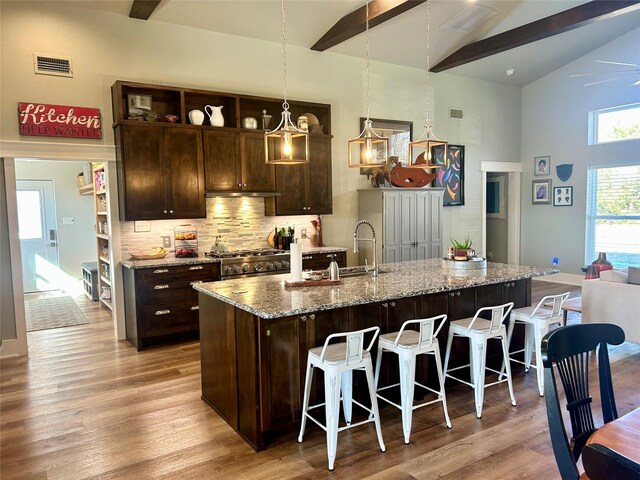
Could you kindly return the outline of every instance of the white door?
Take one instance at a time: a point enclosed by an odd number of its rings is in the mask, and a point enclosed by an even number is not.
[[[59,266],[55,209],[55,198],[52,180],[16,180],[17,191],[18,225],[22,256],[23,285],[25,293],[30,292],[56,289],[56,277],[58,276]]]

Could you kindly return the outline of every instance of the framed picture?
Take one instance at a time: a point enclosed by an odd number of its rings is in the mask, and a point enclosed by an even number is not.
[[[435,169],[436,177],[433,182],[433,187],[444,187],[444,193],[443,206],[460,206],[464,205],[464,155],[465,147],[462,145],[450,145],[446,149],[446,158],[445,156],[445,146],[436,146],[431,149],[432,162],[443,167]]]
[[[400,164],[406,167],[408,160],[408,156],[409,144],[412,140],[412,122],[404,121],[380,119],[371,119],[373,128],[378,135],[389,139],[389,156],[394,156],[398,157]],[[366,118],[361,117],[359,133],[363,130]],[[369,168],[361,168],[359,173],[364,174],[371,173]]]
[[[546,176],[550,174],[550,156],[542,156],[534,158],[534,176]]]
[[[130,115],[137,115],[145,113],[152,110],[152,95],[131,94],[127,94],[127,103],[128,109],[127,113]]]
[[[547,180],[532,180],[532,204],[551,204],[551,179]]]
[[[573,186],[560,186],[558,187],[554,187],[553,192],[553,206],[573,206]]]

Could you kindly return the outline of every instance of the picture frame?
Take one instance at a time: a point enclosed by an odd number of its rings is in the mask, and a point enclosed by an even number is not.
[[[152,110],[152,95],[136,94],[127,94],[127,113],[130,115],[138,115],[143,114]]]
[[[551,179],[545,180],[532,180],[532,204],[536,205],[539,204],[551,204]]]
[[[534,176],[545,176],[550,175],[550,171],[551,171],[550,167],[551,165],[550,156],[539,156],[534,158]]]
[[[553,205],[562,207],[563,206],[573,206],[573,186],[564,185],[564,186],[553,187]]]
[[[449,144],[447,148],[442,145],[432,147],[431,151],[432,163],[443,166],[432,171],[437,174],[431,186],[444,188],[443,206],[462,206],[465,204],[464,191],[464,167],[465,149],[464,145],[455,145]],[[446,149],[446,159],[444,153]]]
[[[406,167],[408,160],[409,143],[413,140],[413,122],[407,121],[371,118],[372,124],[375,131],[381,136],[389,139],[389,156],[394,156],[398,157],[400,164]],[[370,168],[360,168],[360,175],[371,174]],[[358,133],[363,130],[366,118],[360,116],[360,127]]]

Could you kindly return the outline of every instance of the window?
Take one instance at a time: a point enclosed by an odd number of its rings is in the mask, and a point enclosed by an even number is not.
[[[585,263],[590,264],[597,256],[597,252],[606,252],[608,260],[613,264],[614,268],[625,268],[631,265],[640,267],[640,164],[635,165],[612,167],[590,168],[588,172],[587,191],[587,211],[586,234]]]
[[[621,106],[594,111],[589,113],[589,145],[640,138],[640,103]]]

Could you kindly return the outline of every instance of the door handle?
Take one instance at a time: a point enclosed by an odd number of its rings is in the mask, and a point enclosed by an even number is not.
[[[55,247],[57,244],[54,242],[53,242],[48,245],[51,247]]]
[[[56,233],[55,229],[50,229],[49,232],[49,238],[51,241],[55,241],[56,239]],[[53,244],[52,246],[54,246]]]

